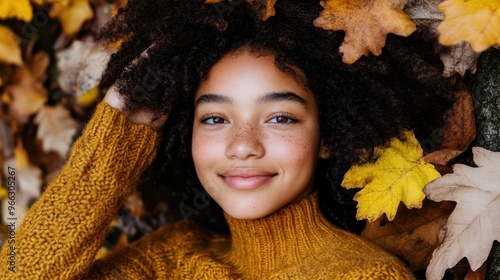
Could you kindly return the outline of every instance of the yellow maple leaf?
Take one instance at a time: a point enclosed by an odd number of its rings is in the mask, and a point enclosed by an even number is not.
[[[409,208],[420,208],[425,197],[423,190],[426,184],[440,176],[433,166],[421,160],[423,151],[414,135],[412,131],[403,131],[403,137],[407,140],[403,142],[397,138],[392,139],[389,146],[384,148],[376,147],[374,153],[378,157],[375,162],[352,166],[345,175],[341,185],[347,189],[356,188],[364,188],[356,194],[354,198],[358,203],[356,216],[357,220],[368,219],[371,223],[385,213],[390,221],[394,219],[400,202],[402,202]]]
[[[500,44],[500,0],[446,0],[439,5],[438,9],[444,14],[445,18],[438,27],[439,34],[439,42],[444,45],[453,45],[465,41],[469,43],[474,51],[481,52],[492,46]]]
[[[54,3],[51,8],[50,15],[53,18],[58,18],[61,24],[64,33],[70,36],[74,35],[79,32],[84,22],[88,20],[93,18],[94,14],[89,2],[89,0],[66,0],[60,1]]]
[[[33,12],[32,7],[29,0],[0,0],[0,19],[5,19],[14,18],[28,22],[32,21],[33,16]]]
[[[351,64],[358,60],[362,55],[368,56],[369,52],[375,55],[380,55],[385,44],[386,37],[388,33],[393,33],[400,36],[408,36],[416,30],[416,26],[408,16],[402,10],[408,0],[326,0],[323,10],[318,18],[314,22],[314,26],[333,31],[341,30],[345,31],[344,41],[339,50],[343,55],[343,62],[347,64]]]
[[[11,29],[5,26],[0,25],[0,63],[13,64],[18,65],[22,65],[23,63],[22,59],[21,50],[19,47],[19,40]]]

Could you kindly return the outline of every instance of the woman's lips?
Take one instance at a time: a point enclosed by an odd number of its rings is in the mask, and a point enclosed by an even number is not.
[[[272,173],[256,169],[250,168],[244,168],[240,169],[234,169],[224,172],[221,176],[227,185],[235,189],[242,190],[249,190],[258,188],[266,183],[276,175]]]

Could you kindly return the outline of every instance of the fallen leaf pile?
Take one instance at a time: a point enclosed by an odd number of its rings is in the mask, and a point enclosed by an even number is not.
[[[101,0],[94,8],[89,0],[37,0],[5,1],[1,0],[0,5],[0,62],[0,138],[0,161],[2,168],[0,191],[1,213],[2,224],[6,224],[7,213],[6,178],[8,168],[15,168],[16,192],[16,218],[20,223],[29,208],[40,196],[44,188],[59,171],[67,158],[68,152],[75,139],[81,131],[100,95],[97,85],[110,54],[96,39],[86,36],[81,38],[76,35],[83,29],[97,29],[94,25],[102,26],[112,17],[111,13],[116,11],[115,6],[123,6],[123,0],[117,0],[116,4]],[[16,24],[13,20],[18,20],[22,25]],[[58,30],[63,30],[58,34],[53,32]],[[46,43],[53,40],[52,45]],[[25,30],[36,32],[32,34]]]
[[[343,188],[360,188],[355,197],[358,206],[357,219],[367,220],[362,236],[405,260],[413,270],[427,269],[428,280],[441,279],[447,269],[456,277],[462,272],[472,279],[484,277],[487,257],[494,240],[499,240],[500,229],[496,221],[500,215],[500,154],[474,147],[474,160],[479,167],[455,165],[452,174],[440,175],[452,172],[451,165],[468,152],[476,136],[476,120],[474,116],[474,101],[464,83],[476,71],[478,59],[483,51],[500,46],[500,0],[317,0],[322,9],[311,24],[322,30],[338,31],[344,38],[339,50],[344,63],[353,64],[364,56],[377,56],[384,52],[387,35],[407,37],[417,32],[433,43],[437,61],[442,60],[442,76],[458,87],[454,103],[446,114],[443,124],[427,139],[417,139],[411,131],[404,131],[401,138],[392,139],[388,145],[374,150],[376,160],[352,167],[346,174],[342,183]],[[100,77],[111,53],[98,41],[100,30],[127,0],[0,0],[0,163],[2,172],[0,176],[0,246],[5,237],[7,194],[5,186],[7,167],[15,167],[17,171],[16,212],[19,223],[32,203],[38,199],[44,188],[63,166],[71,146],[86,123],[102,93],[98,86]],[[124,205],[122,215],[112,225],[116,234],[108,238],[109,247],[101,249],[99,257],[114,248],[118,248],[150,232],[164,221],[172,220],[168,205],[159,204],[153,213],[149,213],[141,195],[138,191]],[[281,0],[205,0],[206,5],[214,5],[221,18],[236,5],[246,5],[264,21],[272,19]],[[110,49],[119,47],[118,43]]]
[[[326,0],[320,2],[324,9],[313,23],[316,27],[335,31],[340,30],[345,31],[344,41],[339,50],[343,55],[344,63],[351,64],[355,62],[362,56],[366,56],[370,54],[378,55],[382,53],[386,38],[389,33],[406,37],[413,33],[417,27],[424,30],[445,46],[451,46],[439,50],[441,58],[445,66],[443,76],[449,77],[456,73],[463,75],[469,70],[474,73],[479,53],[491,47],[498,47],[500,43],[500,2],[496,0],[446,0],[441,4],[442,0]],[[250,7],[260,7],[261,15],[264,21],[275,14],[274,7],[276,0],[244,0]],[[223,11],[240,2],[227,0],[204,0],[208,4],[225,4],[220,10]]]

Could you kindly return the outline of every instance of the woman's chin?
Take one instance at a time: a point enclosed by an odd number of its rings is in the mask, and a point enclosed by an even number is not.
[[[221,205],[223,209],[227,214],[233,218],[238,219],[253,220],[262,218],[272,213],[277,210],[269,205],[262,205],[262,203],[252,203],[248,201],[240,201],[239,203],[235,203],[230,205]]]

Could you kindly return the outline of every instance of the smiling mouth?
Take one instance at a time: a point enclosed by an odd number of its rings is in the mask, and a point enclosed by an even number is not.
[[[242,190],[250,190],[258,188],[263,185],[265,184],[275,176],[276,175],[261,175],[257,176],[221,176],[225,182],[226,184],[235,189]]]
[[[249,167],[237,167],[225,171],[219,174],[224,181],[227,185],[234,189],[241,190],[249,190],[256,189],[267,183],[274,177],[278,175],[277,173],[257,168]]]

